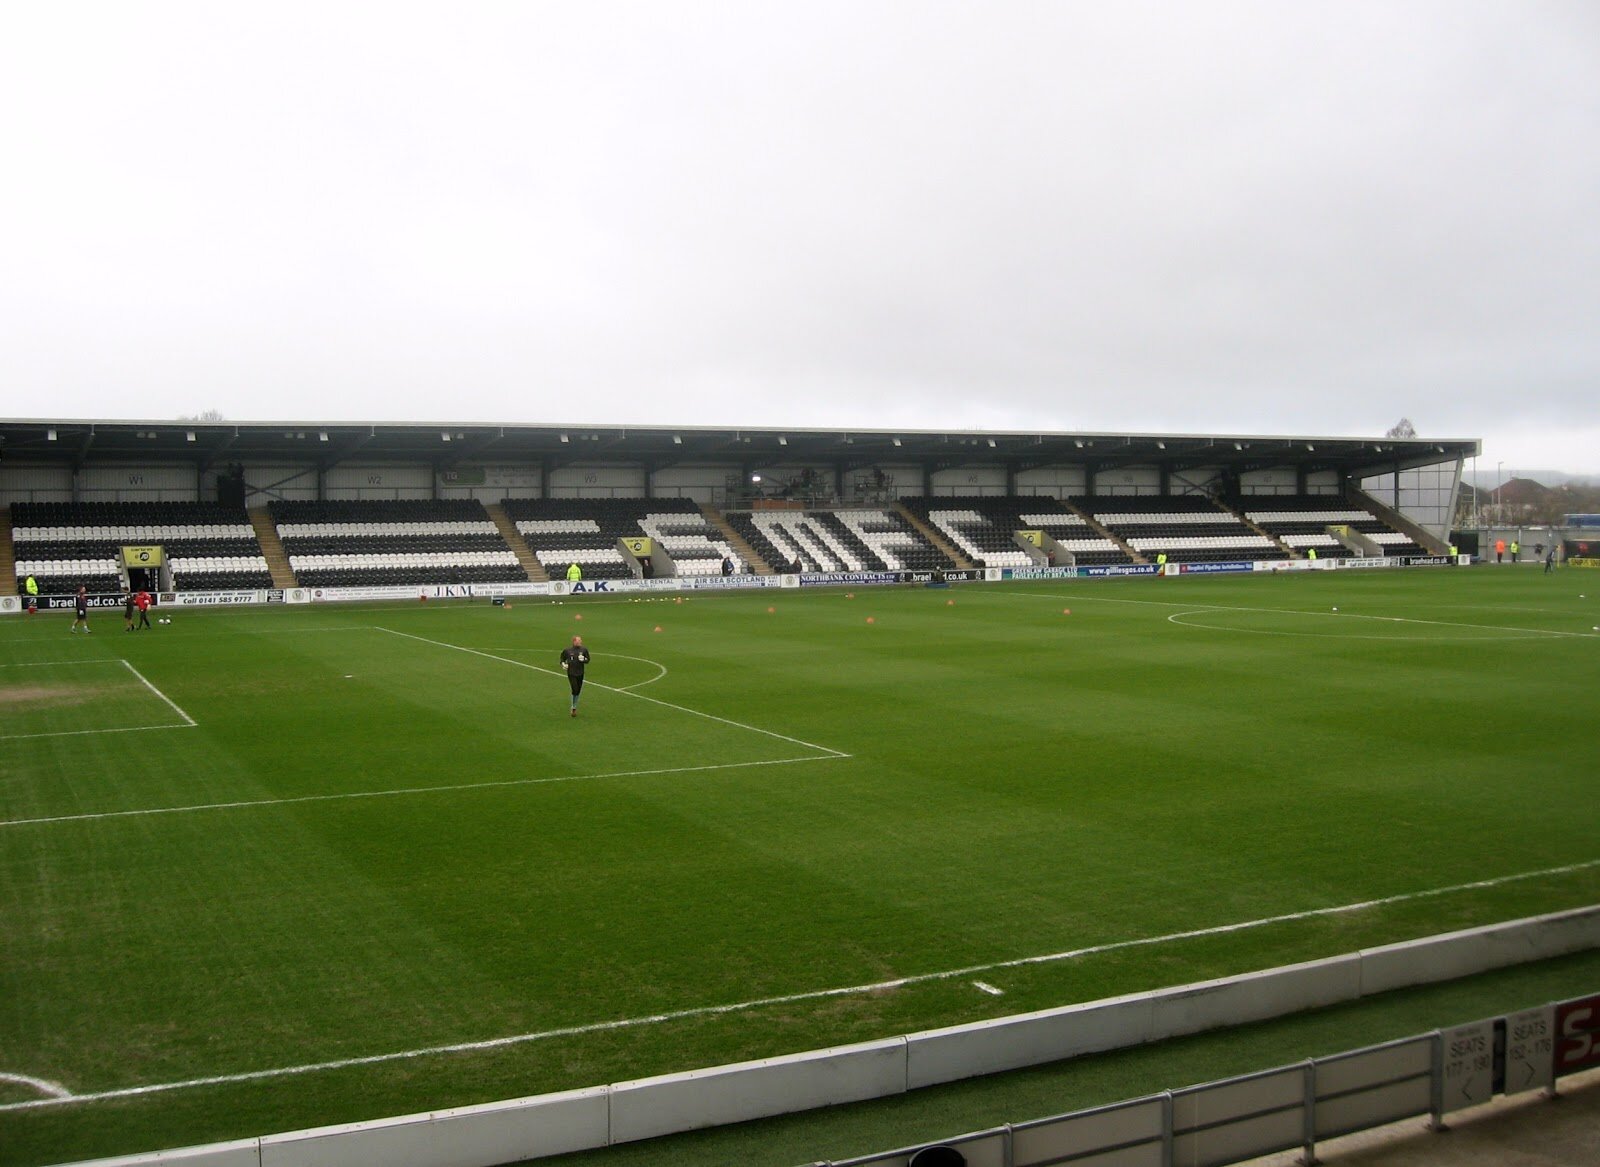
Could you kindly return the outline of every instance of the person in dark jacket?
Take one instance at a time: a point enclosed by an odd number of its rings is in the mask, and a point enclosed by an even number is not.
[[[571,694],[570,717],[577,717],[579,698],[584,680],[585,668],[590,659],[589,651],[583,644],[581,636],[574,636],[571,645],[563,650],[560,656],[560,666],[568,677]]]

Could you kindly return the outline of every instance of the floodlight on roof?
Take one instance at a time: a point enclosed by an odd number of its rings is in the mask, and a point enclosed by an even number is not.
[[[778,438],[778,444],[781,446],[787,446],[788,442],[786,436],[781,436],[781,434]]]
[[[995,448],[997,444],[995,439],[991,437],[987,439],[987,443],[990,448]]]
[[[559,441],[563,444],[567,444],[570,442],[570,438],[568,434],[562,433],[559,438]]]
[[[672,439],[673,445],[682,445],[682,440],[681,435],[674,434]]]
[[[441,440],[445,442],[451,441],[452,435],[446,431],[441,433]]]
[[[185,437],[187,442],[192,442],[196,441],[196,435],[194,431],[186,431]]]
[[[899,437],[895,437],[891,440],[894,447],[902,447],[902,442]]]
[[[48,441],[57,441],[57,431],[53,428],[47,430],[46,436]]]

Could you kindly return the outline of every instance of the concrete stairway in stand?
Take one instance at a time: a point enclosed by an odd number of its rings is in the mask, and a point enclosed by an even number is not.
[[[953,562],[957,568],[969,570],[975,568],[974,564],[936,530],[900,503],[896,501],[893,510],[902,517],[925,539]]]
[[[1136,550],[1114,532],[1100,523],[1087,509],[1080,508],[1069,502],[1062,502],[1063,506],[1083,520],[1090,530],[1100,537],[1110,540],[1130,558],[1133,563],[1144,564],[1155,562],[1152,558],[1147,557]]]
[[[495,524],[504,541],[517,558],[519,565],[530,582],[548,582],[549,576],[518,531],[514,523],[499,503],[483,503],[484,508],[489,517]]]
[[[15,554],[12,536],[12,526],[9,507],[0,507],[0,594],[21,594],[20,582],[16,577],[15,564]]]
[[[291,588],[297,586],[289,564],[287,553],[277,532],[267,508],[254,508],[247,512],[276,589]]]
[[[777,574],[774,568],[757,555],[745,539],[737,532],[720,512],[708,504],[701,504],[701,509],[706,518],[735,550],[743,561],[758,575],[770,575]]]
[[[1282,551],[1290,558],[1305,558],[1304,551],[1292,548],[1271,532],[1255,523],[1244,512],[1242,507],[1237,508],[1224,504],[1224,508],[1227,512],[1254,533],[1268,539],[1275,548]]]

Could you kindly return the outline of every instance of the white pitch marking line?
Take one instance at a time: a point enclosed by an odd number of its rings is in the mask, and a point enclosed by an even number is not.
[[[61,736],[75,736],[156,730],[172,728],[197,728],[197,723],[153,685],[126,660],[118,658],[102,658],[78,661],[42,662],[28,662],[0,666],[5,667],[39,667],[66,664],[121,664],[125,667],[156,696],[163,701],[184,719],[181,723],[138,726],[101,728],[66,731],[49,731],[34,733],[0,735],[0,740],[23,740]]]
[[[650,659],[614,653],[605,653],[601,654],[594,654],[598,657],[607,658],[629,659],[652,665],[659,670],[658,675],[642,682],[617,687],[619,692],[626,692],[660,680],[668,675],[668,669],[659,662]]]
[[[834,760],[851,757],[841,753],[835,757],[818,758],[814,756],[640,770],[542,777],[423,787],[323,794],[166,807],[146,808],[13,820],[0,820],[0,828],[144,816],[297,804],[315,802],[403,796],[629,777],[644,777],[683,773],[696,773],[728,769]]]
[[[0,1082],[9,1082],[33,1089],[53,1099],[64,1100],[72,1098],[72,1093],[59,1083],[31,1076],[0,1071]]]
[[[123,659],[122,663],[148,690],[172,709],[191,727],[197,724],[188,714],[140,673],[130,662]]]
[[[71,731],[49,731],[37,733],[4,735],[0,735],[0,740],[20,740],[61,736],[73,736],[146,731],[173,728],[196,728],[195,722],[190,721],[186,723],[177,723],[143,726],[102,728]]]
[[[1334,637],[1342,641],[1362,639],[1390,643],[1439,643],[1445,641],[1464,643],[1487,643],[1530,639],[1532,634],[1524,632],[1508,633],[1504,635],[1477,634],[1456,636],[1424,634],[1428,639],[1366,635],[1341,631],[1325,635],[1303,630],[1238,627],[1219,623],[1208,624],[1193,618],[1234,610],[1226,608],[1204,608],[1169,614],[1165,621],[1176,626],[1232,634],[1249,634],[1287,637],[1328,639]],[[1409,622],[1400,617],[1353,616],[1349,618],[1400,622]],[[1540,633],[1544,635],[1571,636],[1580,634],[1558,633]],[[1331,613],[1292,613],[1296,615],[1335,615]],[[1463,629],[1483,627],[1471,625],[1452,625]],[[1486,633],[1495,631],[1487,628]]]
[[[1551,875],[1565,874],[1600,866],[1600,859],[1390,896],[1156,936],[1117,941],[1065,951],[898,978],[873,983],[804,992],[499,1037],[315,1063],[200,1078],[0,1105],[0,1112],[141,1096],[191,1088],[253,1081],[447,1054],[484,1051],[561,1037],[629,1029],[694,1018],[732,1014],[770,1006],[875,993],[906,986],[972,976],[1003,969],[1062,962],[1115,951],[1250,930],[1274,924],[1357,912],[1370,908],[1476,890]]]
[[[64,665],[115,663],[127,663],[117,658],[89,658],[91,659],[53,661],[25,662],[0,664],[0,668],[43,667],[50,667]]]
[[[625,654],[607,652],[593,654],[593,658],[598,660],[613,659],[627,659],[652,665],[658,670],[657,675],[644,681],[614,687],[617,692],[627,692],[661,680],[668,675],[668,668],[659,662],[648,658],[642,658]]]
[[[1367,615],[1356,613],[1337,613],[1345,619],[1400,622],[1479,631],[1504,632],[1575,638],[1594,638],[1594,632],[1577,632],[1469,623],[1418,618]],[[1225,611],[1281,615],[1334,617],[1335,613],[1293,608],[1287,609],[1233,605],[1212,605],[1196,611]],[[1176,601],[1136,600],[1074,593],[1075,600],[1145,606],[1193,608],[1193,597],[1182,603]],[[1055,598],[1042,593],[997,590],[988,594],[1006,595],[1022,598],[1053,600]]]
[[[996,997],[1004,995],[1004,991],[995,986],[983,981],[973,981],[974,987],[987,994]]]
[[[588,682],[595,687],[744,730],[771,737],[810,749],[834,758],[850,757],[844,752],[765,729],[626,690],[594,682]],[[515,666],[555,676],[564,676],[558,671],[487,652],[415,635],[380,626],[372,626],[379,630],[393,635]]]

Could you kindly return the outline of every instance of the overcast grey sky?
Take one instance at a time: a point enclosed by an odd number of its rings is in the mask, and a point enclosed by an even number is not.
[[[0,378],[7,416],[170,418],[214,407],[233,419],[430,420],[1283,433],[1377,435],[1406,415],[1424,436],[1484,438],[1480,466],[1600,473],[1600,5],[1590,0],[1317,0],[1197,3],[880,0],[445,3],[0,3]]]

